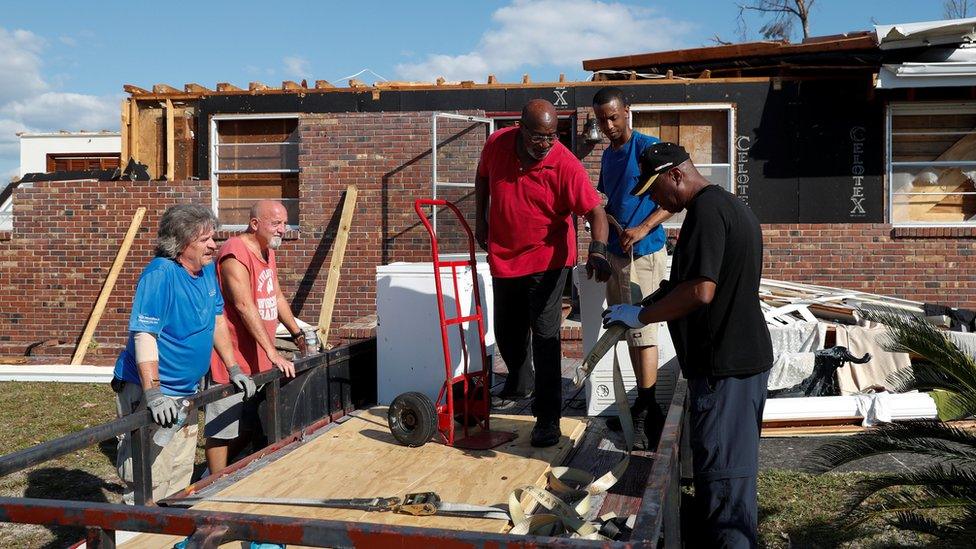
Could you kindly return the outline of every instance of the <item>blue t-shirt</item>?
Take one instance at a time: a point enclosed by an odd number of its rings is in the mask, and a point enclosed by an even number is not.
[[[653,144],[659,142],[659,139],[633,131],[630,140],[617,150],[611,146],[604,150],[601,161],[601,167],[598,190],[607,196],[608,200],[606,210],[626,229],[640,224],[658,207],[646,192],[642,197],[636,197],[630,194],[640,176],[639,159],[642,152]],[[664,229],[659,225],[633,246],[635,258],[659,251],[665,245],[666,235]],[[617,230],[611,226],[608,246],[610,252],[622,256],[627,256],[620,244]]]
[[[216,316],[223,313],[224,303],[218,283],[214,264],[205,265],[200,276],[194,276],[172,259],[156,257],[146,267],[140,277],[133,301],[129,324],[129,339],[126,347],[117,360],[114,375],[124,381],[141,385],[135,360],[133,332],[147,332],[157,335],[160,385],[163,393],[172,396],[185,396],[195,392],[199,381],[209,370]]]

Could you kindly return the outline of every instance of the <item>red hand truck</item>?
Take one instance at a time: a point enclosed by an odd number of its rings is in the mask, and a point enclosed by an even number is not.
[[[445,370],[445,381],[440,389],[435,405],[423,392],[408,392],[397,396],[391,404],[388,413],[388,424],[393,435],[400,443],[410,446],[421,446],[437,434],[445,445],[469,449],[490,449],[516,438],[515,432],[490,431],[491,400],[490,395],[491,365],[488,361],[485,340],[485,325],[478,278],[473,234],[459,209],[449,201],[432,199],[417,199],[413,206],[431,237],[432,257]],[[469,258],[460,260],[442,260],[439,255],[437,235],[423,209],[427,206],[446,207],[454,213],[467,234]],[[458,295],[458,268],[469,268],[473,283],[474,313],[463,316]],[[469,372],[470,358],[464,327],[465,322],[476,323],[482,370]],[[453,318],[447,318],[440,271],[450,267],[453,282],[455,309]],[[448,334],[450,326],[457,326],[464,368],[463,374],[455,376]],[[455,421],[461,423],[463,436],[457,437]],[[475,427],[481,427],[476,433],[468,432]]]

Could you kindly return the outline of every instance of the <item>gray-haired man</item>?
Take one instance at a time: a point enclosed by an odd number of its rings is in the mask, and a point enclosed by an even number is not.
[[[126,347],[116,362],[112,387],[116,390],[119,416],[126,415],[139,409],[148,408],[158,428],[173,425],[180,411],[177,399],[193,394],[210,365],[211,349],[215,349],[228,364],[234,364],[234,355],[223,313],[224,302],[219,288],[213,263],[216,247],[213,237],[218,222],[211,210],[203,206],[180,205],[169,208],[161,218],[155,256],[143,270],[136,289],[129,322],[129,337]],[[197,422],[191,417],[164,446],[151,445],[152,500],[159,499],[188,486],[192,475],[197,435]],[[127,486],[122,501],[134,503],[131,439],[125,434],[119,441],[118,466],[120,476]],[[255,390],[253,381],[239,372],[231,377],[236,386],[249,397]]]

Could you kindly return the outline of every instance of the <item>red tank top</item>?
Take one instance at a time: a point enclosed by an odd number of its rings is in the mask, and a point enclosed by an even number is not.
[[[273,343],[278,323],[277,298],[277,271],[274,250],[268,250],[268,260],[252,252],[240,236],[229,238],[221,247],[217,259],[217,274],[223,291],[224,281],[222,271],[225,260],[233,258],[241,263],[248,270],[252,295],[269,338]],[[244,373],[252,374],[269,370],[272,366],[265,351],[261,348],[248,330],[233,304],[228,292],[224,291],[226,304],[224,311],[234,350],[235,358]],[[212,354],[211,367],[212,378],[219,383],[229,382],[225,366],[215,350]]]

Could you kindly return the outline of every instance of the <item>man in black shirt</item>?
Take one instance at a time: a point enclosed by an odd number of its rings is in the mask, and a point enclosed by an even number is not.
[[[758,448],[767,381],[773,358],[770,339],[758,297],[762,266],[762,236],[758,220],[746,205],[719,186],[713,185],[698,172],[684,148],[672,143],[656,143],[641,155],[641,176],[633,194],[649,193],[654,201],[669,212],[687,211],[675,248],[670,279],[641,305],[615,305],[604,311],[604,324],[622,323],[634,329],[658,321],[667,321],[683,374],[687,378],[690,397],[690,420],[696,495],[704,528],[702,544],[711,547],[757,547],[757,498]]]

